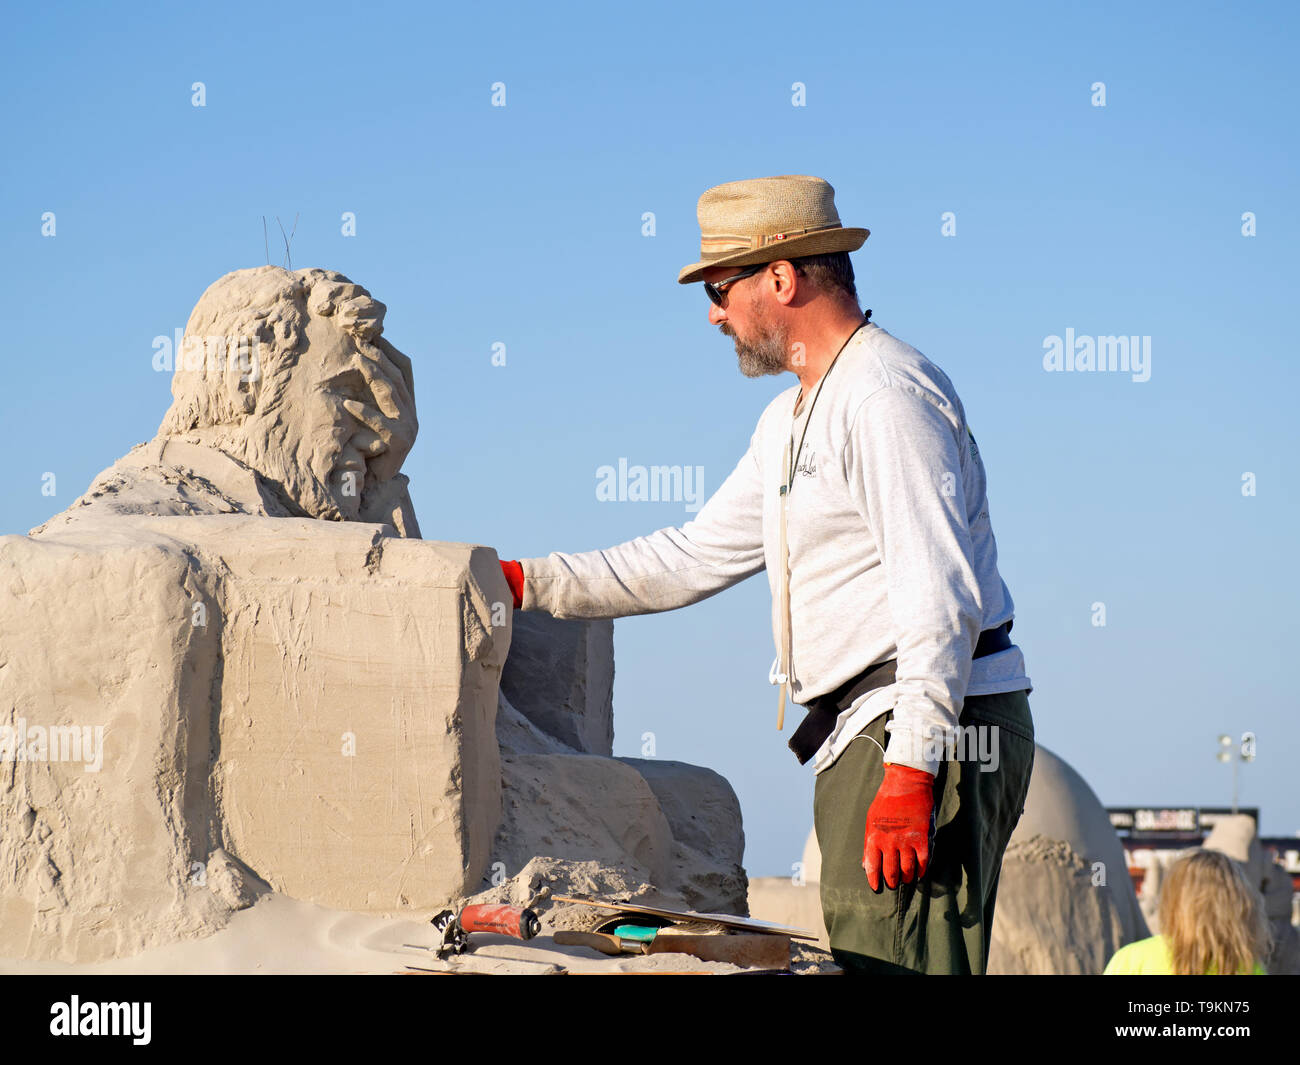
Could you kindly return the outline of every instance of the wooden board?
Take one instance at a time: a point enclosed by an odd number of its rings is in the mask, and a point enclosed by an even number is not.
[[[606,933],[557,930],[553,937],[556,944],[586,946],[609,955],[618,955],[682,953],[707,961],[727,962],[747,968],[787,971],[790,965],[790,940],[788,936],[765,933],[720,932],[712,933],[684,932],[671,927],[661,930],[652,942],[641,944]]]
[[[676,933],[665,930],[646,946],[646,954],[685,953],[706,961],[728,962],[743,967],[770,970],[788,970],[790,963],[790,940],[789,936],[766,933],[744,933],[736,932],[719,935]]]
[[[743,931],[814,940],[820,938],[816,933],[764,921],[725,914],[707,913],[641,905],[633,903],[616,903],[565,896],[553,896],[551,901],[580,904],[631,915],[642,914],[668,918],[674,920],[708,922]]]

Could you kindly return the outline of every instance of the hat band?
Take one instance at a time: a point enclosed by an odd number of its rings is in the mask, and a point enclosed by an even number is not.
[[[833,223],[806,227],[800,229],[786,230],[771,234],[746,235],[726,234],[701,235],[701,256],[704,261],[731,255],[738,252],[761,249],[791,238],[815,232],[843,228],[839,221]]]

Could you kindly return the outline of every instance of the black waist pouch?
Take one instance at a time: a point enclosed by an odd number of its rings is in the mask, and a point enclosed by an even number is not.
[[[891,659],[869,668],[831,692],[813,699],[807,704],[807,714],[790,739],[788,745],[802,764],[806,764],[821,746],[832,731],[840,714],[864,693],[894,683],[896,673],[896,659]]]
[[[789,740],[788,745],[802,764],[806,764],[822,745],[833,730],[839,716],[866,692],[892,684],[896,677],[896,658],[869,667],[834,690],[809,701],[806,716]],[[1009,635],[1013,621],[981,633],[972,658],[981,658],[1012,646]]]

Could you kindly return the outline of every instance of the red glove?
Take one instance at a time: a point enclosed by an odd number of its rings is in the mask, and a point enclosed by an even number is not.
[[[513,596],[513,605],[514,609],[520,609],[522,605],[524,582],[524,577],[521,565],[518,561],[510,561],[500,560],[500,564]]]
[[[872,891],[880,891],[880,875],[883,869],[885,883],[892,889],[905,882],[923,877],[928,866],[934,833],[934,776],[923,771],[886,762],[884,777],[867,815],[864,843],[864,868]]]

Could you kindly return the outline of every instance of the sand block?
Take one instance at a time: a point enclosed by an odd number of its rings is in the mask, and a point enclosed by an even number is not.
[[[721,774],[709,769],[675,761],[625,757],[617,760],[637,770],[653,791],[668,821],[674,838],[703,853],[713,854],[719,859],[739,865],[743,861],[744,837],[739,802],[730,784]]]
[[[160,923],[171,921],[178,937],[199,934],[219,918],[221,907],[207,889],[189,890],[190,861],[204,862],[211,848],[212,806],[207,787],[216,660],[209,631],[189,625],[191,604],[208,600],[195,560],[163,537],[143,540],[107,535],[96,545],[80,546],[13,536],[0,537],[0,726],[19,732],[16,748],[0,742],[0,956],[76,961],[98,959],[151,946]],[[80,752],[60,743],[43,754],[36,730],[56,730],[81,737]]]
[[[712,770],[679,762],[629,758],[609,758],[583,753],[542,730],[516,710],[503,691],[498,701],[497,732],[502,753],[504,814],[483,890],[513,876],[534,857],[563,862],[599,862],[605,867],[639,875],[697,909],[746,913],[747,878],[743,865],[744,836],[740,805],[727,779]]]
[[[675,761],[620,757],[619,761],[635,769],[650,787],[666,819],[674,841],[674,866],[668,882],[674,891],[689,899],[694,908],[745,915],[748,911],[748,880],[743,864],[745,841],[740,803],[728,780],[712,769]]]
[[[673,835],[651,787],[638,772],[616,759],[576,754],[508,754],[503,757],[505,813],[492,848],[491,871],[496,878],[516,876],[533,858],[542,857],[596,863],[634,873],[654,885],[673,886]]]
[[[511,636],[508,592],[493,550],[472,545],[399,539],[390,526],[287,518],[188,516],[87,521],[54,535],[0,539],[0,726],[25,726],[28,754],[41,754],[31,729],[61,726],[62,755],[70,755],[74,727],[84,740],[79,758],[0,761],[0,956],[86,961],[132,953],[166,941],[211,932],[256,894],[232,883],[231,867],[290,896],[343,910],[380,912],[435,907],[480,881],[501,814],[501,771],[495,729],[498,681]]]
[[[613,703],[614,657],[612,620],[557,619],[541,612],[516,612],[509,652],[501,678],[501,691],[514,707],[540,730],[579,752],[610,756],[613,748]]]

